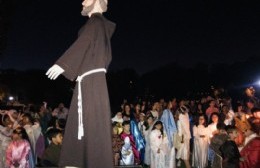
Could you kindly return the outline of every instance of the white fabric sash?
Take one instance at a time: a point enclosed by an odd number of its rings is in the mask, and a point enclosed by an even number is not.
[[[82,96],[81,83],[84,77],[85,77],[92,74],[100,72],[105,72],[106,74],[106,69],[104,68],[97,68],[99,69],[94,69],[86,72],[83,74],[79,76],[78,76],[76,81],[78,82],[78,139],[81,140],[81,139],[84,135],[83,123],[82,114],[83,110],[82,103]]]

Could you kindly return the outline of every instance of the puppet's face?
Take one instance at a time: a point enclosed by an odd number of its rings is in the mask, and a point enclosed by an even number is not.
[[[84,0],[82,3],[83,8],[81,14],[84,16],[86,16],[92,11],[94,6],[95,0]]]
[[[96,9],[100,9],[96,12],[105,12],[107,9],[107,0],[84,0],[82,3],[83,8],[81,13],[83,16],[87,16]]]

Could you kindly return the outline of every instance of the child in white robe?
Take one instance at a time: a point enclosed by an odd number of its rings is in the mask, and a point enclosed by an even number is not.
[[[169,152],[167,148],[168,142],[167,137],[164,137],[163,130],[163,125],[161,121],[157,121],[154,125],[150,135],[151,156],[151,163],[150,168],[165,168],[165,164],[166,154],[167,153]]]
[[[208,160],[208,156],[209,138],[209,130],[206,126],[206,118],[208,118],[204,115],[202,113],[199,117],[196,125],[194,125],[193,129],[194,141],[192,159],[192,166],[198,168],[203,168],[207,167]]]
[[[134,156],[131,144],[129,137],[126,137],[124,140],[124,145],[122,147],[121,152],[121,156],[122,158],[120,162],[120,165],[134,165]]]
[[[190,127],[188,111],[187,107],[183,106],[181,106],[179,110],[180,110],[179,119],[177,122],[178,134],[181,138],[182,139],[181,142],[180,148],[178,149],[176,157],[178,160],[177,167],[180,167],[181,165],[181,159],[184,161],[186,168],[190,168],[191,167],[189,162],[190,156],[190,137],[191,139]]]

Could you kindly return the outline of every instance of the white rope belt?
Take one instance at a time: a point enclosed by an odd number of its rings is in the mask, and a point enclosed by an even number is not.
[[[99,69],[94,69],[86,72],[83,74],[79,76],[78,76],[76,81],[78,82],[78,139],[81,140],[81,139],[84,135],[83,123],[82,114],[83,110],[82,103],[82,96],[81,83],[84,77],[85,77],[92,74],[100,72],[105,72],[106,74],[106,69],[104,68],[97,68]]]

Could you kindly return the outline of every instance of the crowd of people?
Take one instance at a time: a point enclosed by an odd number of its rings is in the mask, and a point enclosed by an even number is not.
[[[22,111],[18,111],[13,109],[9,110],[1,110],[0,135],[0,168],[35,168],[36,166],[43,167],[52,167],[58,166],[62,142],[66,121],[68,110],[61,102],[58,107],[54,109],[47,108],[47,104],[45,102],[36,109],[34,105],[30,105]]]
[[[178,99],[174,98],[167,100],[163,99],[153,100],[143,100],[132,103],[125,100],[111,118],[111,127],[113,155],[114,165],[142,165],[143,167],[158,168],[192,167],[197,168],[204,168],[208,167],[217,168],[250,168],[256,168],[260,167],[260,139],[259,135],[260,125],[260,101],[254,94],[254,90],[252,87],[246,89],[247,98],[233,103],[230,97],[207,96],[196,99]],[[29,106],[21,112],[14,110],[1,110],[0,135],[0,167],[7,168],[11,168],[58,167],[63,136],[65,129],[66,121],[69,110],[62,103],[56,108],[50,109],[45,102],[37,108],[32,108],[36,106]]]
[[[121,107],[112,119],[114,163],[116,165],[143,165],[143,167],[158,168],[172,168],[184,166],[188,168],[192,167],[197,168],[204,168],[208,167],[219,168],[255,168],[260,167],[260,139],[259,135],[260,125],[260,103],[258,98],[254,96],[255,89],[252,87],[246,89],[246,99],[235,102],[229,97],[207,96],[197,100],[179,99],[174,98],[169,100],[161,99],[152,102],[148,101],[144,101],[136,103],[123,102]]]

